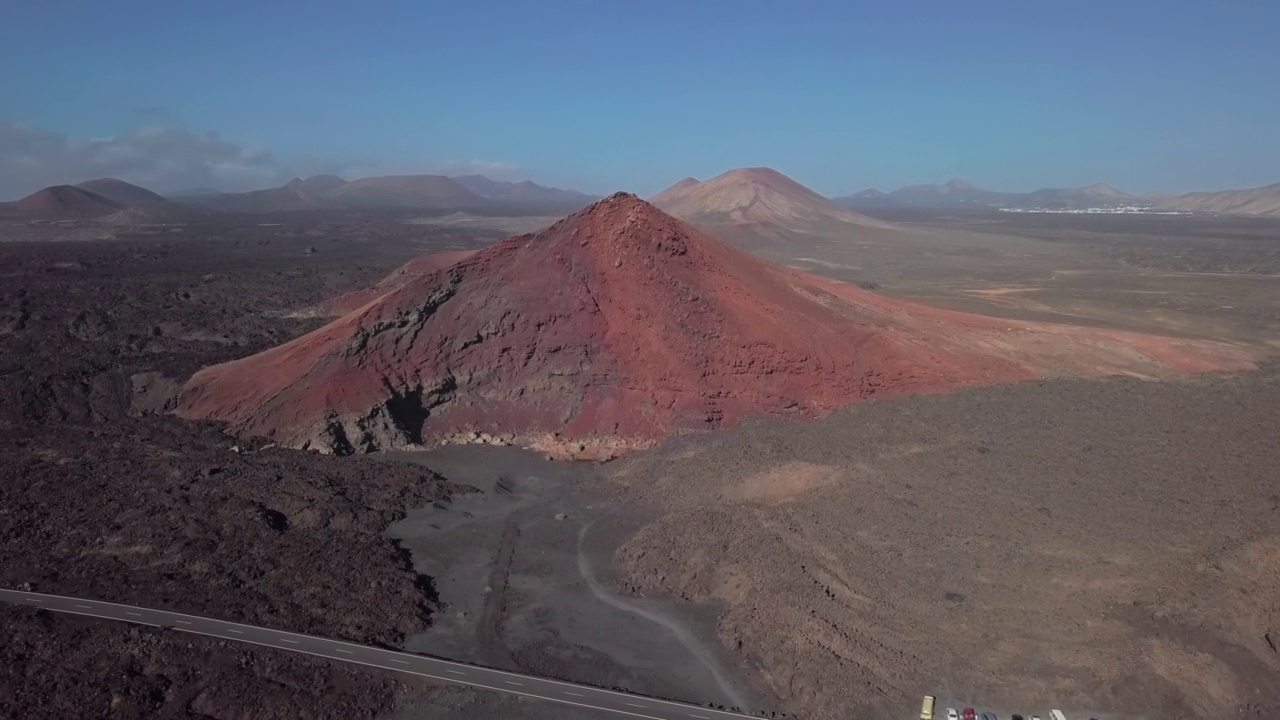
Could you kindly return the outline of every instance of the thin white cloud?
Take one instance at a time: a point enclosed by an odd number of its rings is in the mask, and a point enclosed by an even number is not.
[[[480,174],[496,180],[510,179],[519,173],[521,169],[519,165],[512,163],[494,160],[473,159],[471,160],[450,160],[442,163],[436,168],[436,172],[448,175],[461,175]]]
[[[72,137],[23,124],[0,122],[0,199],[14,199],[48,185],[71,184],[99,177],[116,177],[162,193],[200,187],[239,191],[278,185],[296,176],[327,172],[357,174],[371,166],[367,163],[337,163],[308,159],[286,162],[267,149],[253,148],[230,142],[211,132],[200,133],[163,127],[144,128],[124,135],[89,139]]]
[[[115,137],[78,138],[19,123],[0,121],[0,200],[16,199],[48,185],[71,184],[102,177],[118,178],[163,193],[206,188],[235,192],[277,186],[293,178],[330,172],[351,179],[373,175],[423,173],[453,175],[482,174],[496,180],[520,179],[521,168],[514,163],[486,159],[452,160],[390,168],[368,160],[337,161],[318,157],[281,158],[268,149],[251,147],[229,141],[213,132],[196,132],[160,126],[143,128]],[[168,111],[147,108],[155,115]]]

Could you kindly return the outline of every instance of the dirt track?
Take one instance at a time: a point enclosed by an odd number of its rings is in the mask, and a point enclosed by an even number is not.
[[[484,490],[416,511],[391,529],[413,553],[418,570],[437,579],[442,609],[432,627],[408,642],[406,647],[496,667],[519,668],[539,675],[697,703],[712,702],[731,707],[774,709],[778,706],[755,686],[748,667],[729,658],[714,640],[714,607],[684,608],[670,602],[619,596],[612,553],[638,523],[630,508],[603,490],[599,466],[592,463],[557,464],[520,449],[478,446],[445,448],[431,453],[394,453],[387,460],[425,464],[455,480]],[[503,712],[486,708],[492,698],[476,698],[465,717],[501,717]]]

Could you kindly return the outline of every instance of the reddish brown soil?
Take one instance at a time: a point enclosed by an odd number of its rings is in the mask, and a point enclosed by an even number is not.
[[[940,391],[966,385],[1025,379],[1060,372],[1157,376],[1172,371],[1247,367],[1248,356],[1230,346],[1182,342],[1057,326],[1016,323],[892,300],[859,288],[771,264],[712,238],[629,194],[616,194],[538,234],[515,237],[446,267],[437,259],[423,259],[423,272],[404,268],[387,293],[343,302],[366,303],[319,330],[261,354],[201,370],[187,383],[177,411],[182,417],[224,419],[237,431],[328,452],[362,451],[480,438],[519,443],[581,457],[603,457],[650,444],[668,435],[735,424],[750,413],[814,417],[869,396]]]
[[[67,219],[103,216],[120,210],[125,207],[95,193],[72,186],[62,185],[45,188],[21,199],[14,204],[14,209],[18,214],[35,219]]]

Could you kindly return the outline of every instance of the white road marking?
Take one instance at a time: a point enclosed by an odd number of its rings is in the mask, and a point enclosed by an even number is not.
[[[26,601],[31,602],[35,602],[40,603],[45,601],[41,599],[31,598],[25,598]]]
[[[408,661],[392,658],[391,657],[391,661],[394,662],[401,664],[408,664]]]
[[[631,707],[644,708],[646,707],[643,705],[636,704],[630,703],[626,703],[626,704]]]
[[[285,638],[279,638],[282,642],[294,644],[298,644],[298,641]]]
[[[447,672],[460,675],[465,674],[465,673],[456,670],[446,669],[446,673]]]
[[[86,609],[92,609],[91,606],[78,604],[75,606],[81,608]]]
[[[228,628],[227,631],[232,633],[239,634],[243,634],[243,631],[235,629]]]
[[[582,694],[573,692],[566,691],[562,691],[566,694],[580,697],[584,696]]]
[[[141,617],[141,613],[131,612],[126,612],[126,615],[137,617]]]
[[[701,720],[710,720],[708,716],[694,715],[691,714],[690,717],[697,718]]]
[[[348,654],[353,654],[353,652],[352,651],[339,648],[336,648],[337,652]]]
[[[178,624],[189,625],[193,624],[187,621],[179,620],[174,621]]]
[[[506,683],[512,685],[520,686],[524,683],[520,683],[507,680],[509,681],[503,681]]]

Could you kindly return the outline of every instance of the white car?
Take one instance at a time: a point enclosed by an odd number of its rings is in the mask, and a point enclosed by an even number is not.
[[[946,710],[947,720],[959,720],[959,716],[957,710],[954,708],[947,708]]]

